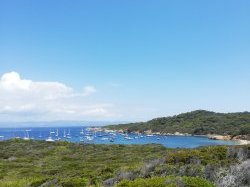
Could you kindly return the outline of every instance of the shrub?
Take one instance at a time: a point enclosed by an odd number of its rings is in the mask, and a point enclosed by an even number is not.
[[[88,180],[84,178],[71,178],[67,180],[62,183],[62,186],[65,187],[84,187],[88,185]]]
[[[214,187],[214,185],[208,181],[204,179],[197,177],[179,177],[170,176],[166,177],[154,177],[146,179],[140,178],[133,181],[124,180],[115,186],[117,187]]]

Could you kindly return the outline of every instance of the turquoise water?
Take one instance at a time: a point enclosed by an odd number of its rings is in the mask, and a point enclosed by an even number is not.
[[[67,141],[79,143],[79,142],[83,143],[100,144],[161,144],[167,147],[174,148],[193,148],[201,146],[214,145],[233,145],[236,143],[233,141],[229,141],[211,140],[205,137],[199,136],[167,136],[157,135],[151,136],[139,135],[131,133],[126,136],[118,133],[93,132],[87,131],[86,127],[55,127],[57,128],[49,127],[37,128],[0,128],[0,140],[5,140],[10,139],[16,137],[23,138],[29,136],[29,138],[37,140],[46,140],[50,135],[53,140],[61,139],[57,141]],[[58,136],[56,136],[57,132],[58,128]],[[83,130],[83,134],[79,133]],[[68,137],[64,137],[64,133]]]

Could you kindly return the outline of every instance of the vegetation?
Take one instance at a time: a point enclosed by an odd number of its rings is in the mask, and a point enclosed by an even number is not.
[[[169,133],[173,133],[177,132],[184,133],[204,135],[207,134],[219,134],[224,135],[222,134],[235,135],[250,135],[250,112],[236,113],[218,113],[201,110],[191,112],[182,114],[171,117],[166,117],[158,118],[151,120],[147,122],[135,123],[116,125],[107,126],[107,128],[112,129],[117,129],[115,130],[121,129],[136,132],[134,131],[144,132],[150,129],[152,132]]]
[[[130,145],[126,146],[122,145],[105,145],[83,144],[76,144],[65,142],[50,143],[43,141],[8,140],[8,141],[0,142],[0,187],[9,186],[38,186],[46,181],[64,186],[73,186],[96,185],[102,183],[100,182],[111,177],[117,172],[122,169],[132,169],[141,166],[143,163],[166,154],[167,149],[159,145],[154,145],[140,146]]]
[[[66,142],[25,141],[25,140],[9,140],[0,142],[0,187],[24,187],[28,186],[33,187],[52,187],[56,186],[61,187],[104,186],[132,186],[145,186],[149,185],[153,187],[164,186],[169,186],[173,187],[178,186],[189,187],[203,186],[209,187],[215,184],[228,182],[228,178],[232,176],[227,169],[248,159],[250,154],[250,146],[221,146],[203,147],[195,149],[169,149],[159,145],[105,145],[83,144],[77,144]],[[246,164],[239,169],[235,170],[233,176],[238,170],[242,174],[241,179],[241,184],[250,184],[244,172]],[[222,177],[227,176],[227,178]]]
[[[214,185],[210,182],[201,178],[197,177],[186,177],[188,176],[181,177],[169,176],[167,177],[153,177],[148,179],[144,179],[140,178],[133,181],[125,180],[121,182],[116,186],[119,187],[177,187],[181,186],[190,187],[214,187]]]

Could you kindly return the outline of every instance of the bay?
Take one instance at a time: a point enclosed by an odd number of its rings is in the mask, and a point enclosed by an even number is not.
[[[166,147],[173,148],[193,148],[201,146],[218,145],[233,145],[237,142],[233,141],[211,140],[204,136],[182,136],[170,135],[166,136],[160,135],[154,135],[148,136],[140,134],[131,133],[126,135],[113,132],[97,132],[89,131],[87,127],[83,127],[79,126],[75,127],[67,127],[49,127],[11,128],[0,128],[0,140],[6,140],[14,138],[28,138],[36,140],[47,140],[50,136],[53,141],[67,141],[77,143],[103,144],[161,144]],[[58,136],[56,135],[58,130]]]

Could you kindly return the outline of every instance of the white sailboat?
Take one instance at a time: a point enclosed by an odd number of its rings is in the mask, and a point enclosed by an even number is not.
[[[50,129],[50,134],[55,134],[56,132],[55,131],[51,131]]]
[[[68,139],[71,139],[70,131],[69,129],[67,136]]]
[[[100,139],[103,141],[110,139],[106,137],[105,137]]]
[[[80,137],[80,142],[84,142],[84,141],[83,137]]]
[[[40,138],[42,138],[41,131],[39,137]]]
[[[84,135],[82,134],[84,134],[83,127],[80,132],[80,134]]]
[[[123,137],[127,140],[131,140],[134,139],[128,136]]]
[[[66,138],[66,131],[64,129],[64,133],[63,137]]]
[[[92,136],[86,136],[86,139],[89,141],[91,141],[95,138]]]
[[[26,140],[30,140],[29,133],[30,130],[25,130],[26,134],[25,132],[25,137],[22,139]]]
[[[15,128],[15,132],[14,130],[13,135],[14,139],[20,139],[20,137],[18,135],[17,137],[15,133],[16,129]],[[0,138],[1,140],[1,135]]]
[[[56,135],[54,136],[58,137],[56,139],[58,142],[61,138],[59,136],[59,132],[57,128]]]
[[[51,131],[50,133],[50,136],[45,140],[48,142],[54,142],[55,140],[54,141],[51,135]]]

